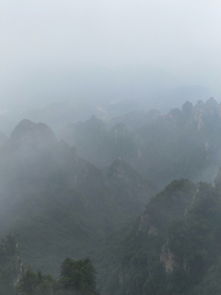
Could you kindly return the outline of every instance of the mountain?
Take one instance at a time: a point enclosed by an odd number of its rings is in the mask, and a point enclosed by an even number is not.
[[[196,181],[204,180],[211,182],[217,173],[221,162],[221,105],[215,99],[211,98],[205,102],[199,101],[194,105],[188,101],[180,108],[172,109],[166,115],[156,111],[147,112],[143,111],[129,112],[128,114],[116,117],[109,121],[103,121],[94,117],[87,121],[70,125],[66,130],[65,140],[75,147],[81,156],[87,159],[92,163],[100,167],[110,165],[112,161],[118,157],[127,162],[137,170],[144,177],[149,179],[160,189],[173,180],[179,178],[186,178]]]
[[[180,180],[174,181],[170,184],[160,193],[153,197],[147,206],[145,211],[130,230],[120,240],[118,237],[118,246],[112,247],[110,253],[105,257],[113,257],[105,262],[109,266],[106,276],[102,279],[107,285],[103,284],[103,295],[107,292],[114,294],[121,295],[125,294],[132,295],[138,294],[143,295],[149,294],[164,295],[200,295],[219,294],[221,289],[220,278],[220,265],[221,253],[220,249],[221,233],[221,191],[218,185],[221,181],[218,175],[215,186],[205,183],[195,184],[187,180]]]
[[[117,158],[121,158],[127,162],[137,156],[137,149],[135,139],[126,126],[122,123],[115,124],[114,126],[111,126],[100,119],[93,116],[88,120],[84,122],[80,122],[76,124],[69,125],[63,135],[64,140],[76,148],[79,154],[84,158],[96,165],[102,168],[109,165]]]
[[[103,169],[99,169],[86,160],[80,158],[74,149],[64,142],[58,140],[52,130],[45,124],[32,122],[28,120],[23,120],[16,127],[0,151],[0,218],[1,224],[0,229],[1,235],[11,232],[18,236],[22,247],[21,252],[24,262],[30,264],[35,268],[56,273],[60,264],[67,256],[77,258],[91,256],[95,259],[105,239],[118,228],[122,228],[139,216],[152,193],[152,186],[128,164],[119,159],[113,162],[110,166]]]
[[[198,295],[219,294],[221,289],[220,280],[221,254],[220,250],[221,234],[221,171],[217,174],[221,161],[221,105],[212,98],[205,102],[192,103],[186,102],[181,109],[174,109],[164,115],[154,112],[142,112],[142,116],[133,113],[105,122],[95,117],[69,126],[63,140],[59,139],[48,125],[24,119],[15,128],[9,137],[4,139],[0,147],[0,237],[11,233],[17,238],[20,251],[20,257],[24,264],[33,265],[33,275],[38,277],[38,270],[57,276],[61,264],[67,257],[80,261],[89,257],[97,269],[98,287],[100,294],[133,295],[145,295],[149,294],[162,295]],[[208,184],[205,180],[211,180],[216,173],[216,179]],[[5,273],[4,266],[1,273]]]

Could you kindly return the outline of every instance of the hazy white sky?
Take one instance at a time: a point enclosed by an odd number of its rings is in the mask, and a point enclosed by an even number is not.
[[[28,77],[33,73],[66,71],[64,69],[93,68],[101,67],[108,68],[120,68],[137,67],[161,69],[165,73],[187,83],[211,87],[216,92],[221,92],[219,85],[221,70],[221,2],[214,0],[18,0],[0,0],[0,71],[1,93],[0,102],[18,100],[27,95],[22,92],[27,86]]]

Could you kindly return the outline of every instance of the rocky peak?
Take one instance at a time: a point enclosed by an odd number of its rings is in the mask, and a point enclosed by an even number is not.
[[[22,145],[22,144],[35,146],[36,147],[44,146],[46,145],[55,143],[57,141],[55,136],[52,130],[46,125],[42,123],[35,123],[29,120],[25,119],[24,119],[16,126],[11,135],[10,140],[17,145]]]

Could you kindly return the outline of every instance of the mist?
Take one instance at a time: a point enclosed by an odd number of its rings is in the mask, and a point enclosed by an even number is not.
[[[221,4],[217,1],[147,1],[139,0],[135,2],[122,0],[116,1],[61,1],[31,1],[23,0],[18,2],[10,0],[0,2],[1,65],[0,76],[1,88],[0,92],[1,96],[0,104],[2,113],[11,122],[20,119],[25,116],[30,116],[29,111],[47,106],[54,103],[67,102],[74,106],[79,104],[91,103],[100,105],[123,100],[133,100],[143,104],[149,108],[162,108],[167,110],[173,106],[180,106],[186,99],[193,100],[206,99],[212,96],[219,100],[221,91],[219,80],[221,66],[219,60],[219,55],[221,47],[221,38],[219,33]]]
[[[0,0],[0,225],[0,295],[102,295],[107,294],[126,295],[198,295],[221,294],[221,248],[221,88],[220,84],[221,64],[220,56],[221,48],[221,1],[195,0],[93,0]]]

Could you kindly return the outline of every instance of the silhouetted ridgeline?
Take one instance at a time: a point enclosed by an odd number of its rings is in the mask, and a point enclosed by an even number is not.
[[[93,295],[97,294],[132,295],[218,295],[221,291],[220,277],[221,263],[221,174],[218,170],[221,163],[221,105],[211,98],[206,103],[200,102],[194,105],[187,101],[181,109],[175,109],[164,115],[154,111],[140,115],[132,113],[104,122],[94,117],[88,121],[69,126],[60,141],[48,125],[24,120],[17,125],[9,137],[3,136],[0,145],[0,233],[2,240],[0,247],[0,294],[9,295],[39,295]],[[157,194],[156,188],[161,188]]]
[[[21,255],[24,261],[38,269],[57,273],[60,264],[67,256],[77,258],[90,256],[95,257],[101,247],[101,243],[113,232],[133,221],[142,211],[144,206],[152,195],[152,186],[129,165],[121,160],[117,159],[108,167],[100,169],[79,157],[74,149],[64,142],[58,140],[48,126],[41,124],[36,124],[24,119],[15,129],[0,150],[0,191],[1,197],[0,216],[1,224],[0,228],[2,235],[13,232],[17,234],[21,245]]]
[[[220,148],[221,150],[221,138],[220,134],[221,126],[221,104],[212,98],[205,102],[200,101],[194,105],[190,102],[186,102],[181,109],[172,109],[168,114],[164,115],[159,112],[154,110],[149,112],[141,111],[131,112],[126,115],[120,116],[109,121],[102,121],[94,117],[87,121],[71,125],[67,129],[63,136],[65,139],[76,147],[80,155],[96,165],[102,167],[108,165],[118,157],[129,163],[146,178],[150,180],[157,186],[161,188],[175,178],[190,178],[197,181],[204,180],[212,181],[216,174],[221,163]]]
[[[221,202],[220,177],[217,178],[215,186],[205,183],[195,184],[187,180],[180,180],[174,181],[152,199],[144,212],[124,238],[118,238],[119,243],[117,247],[113,244],[109,254],[104,258],[104,262],[107,267],[104,272],[103,280],[106,284],[102,285],[103,294],[110,292],[111,294],[124,295],[124,294],[133,295],[137,294],[144,295],[154,294],[159,295],[169,295],[173,294],[180,295],[199,295],[220,294],[221,290],[220,274],[221,260],[220,241],[221,243]]]

